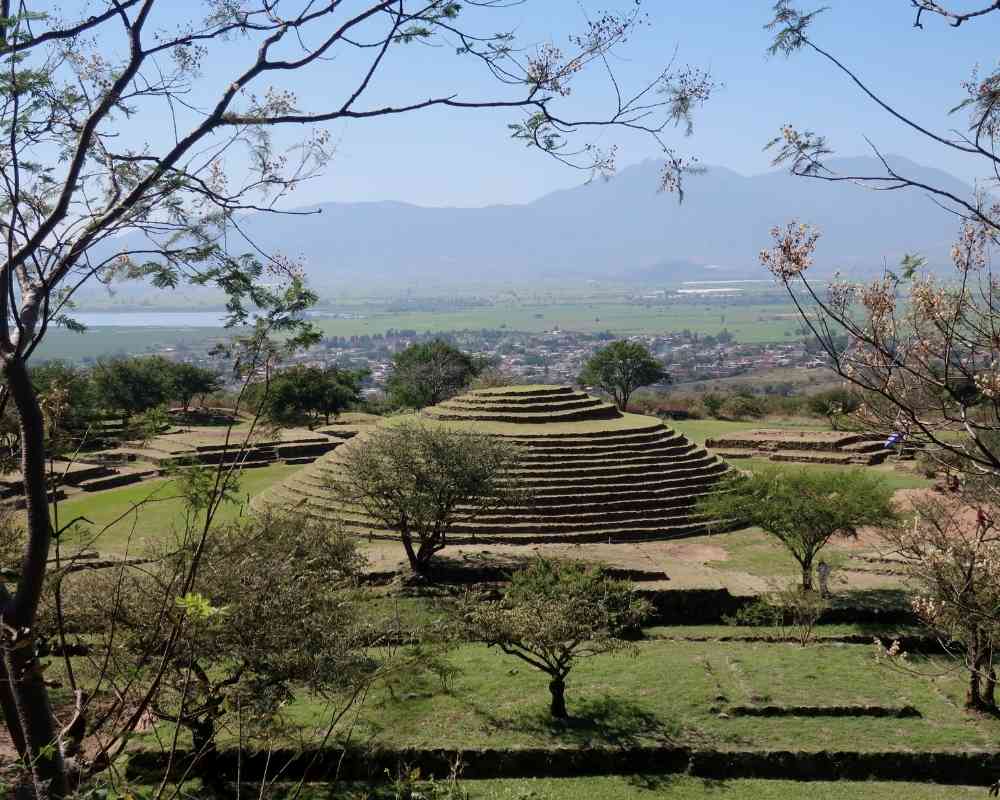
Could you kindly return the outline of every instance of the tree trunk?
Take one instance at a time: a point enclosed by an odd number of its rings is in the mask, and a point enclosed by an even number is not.
[[[229,788],[226,777],[221,771],[218,757],[219,753],[215,739],[216,729],[214,717],[207,717],[202,719],[191,721],[187,723],[192,735],[192,745],[198,761],[196,773],[201,777],[204,789],[208,790],[212,797],[229,797]]]
[[[991,710],[996,710],[996,700],[995,693],[997,676],[995,668],[989,663],[986,672],[986,676],[982,699],[985,706]]]
[[[565,683],[562,677],[557,676],[552,679],[549,684],[549,688],[551,695],[550,714],[555,719],[564,720],[569,718],[565,702]]]
[[[974,669],[970,671],[970,678],[965,700],[965,708],[970,709],[977,710],[981,708],[983,704],[980,688],[980,677],[977,671]]]
[[[965,701],[966,709],[981,710],[984,704],[981,691],[982,681],[981,669],[983,661],[977,634],[972,634],[969,638],[967,657],[970,669],[969,680]]]
[[[424,564],[421,564],[413,547],[412,536],[407,530],[401,531],[401,538],[411,569],[414,573],[421,574],[423,569]]]
[[[17,713],[12,719],[6,712],[7,726],[15,743],[23,742],[22,760],[31,765],[31,781],[37,798],[63,798],[68,791],[63,759],[47,690],[44,685],[34,645],[34,623],[44,583],[51,539],[45,459],[44,419],[25,364],[21,359],[15,359],[4,364],[4,373],[19,416],[21,449],[21,466],[24,485],[27,543],[14,596],[6,599],[1,612],[5,626],[2,641],[2,656],[10,687],[2,706],[13,705]]]
[[[813,592],[813,578],[812,559],[808,558],[800,562],[802,571],[802,586],[803,592]]]

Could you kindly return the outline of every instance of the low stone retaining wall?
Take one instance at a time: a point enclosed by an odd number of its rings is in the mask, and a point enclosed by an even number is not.
[[[961,785],[989,785],[1000,775],[999,753],[799,751],[734,751],[696,750],[684,747],[653,746],[639,747],[432,749],[381,750],[364,752],[329,749],[315,751],[223,752],[202,767],[233,781],[238,773],[244,781],[252,781],[281,772],[289,780],[325,781],[336,777],[342,780],[384,781],[388,775],[395,776],[400,768],[419,769],[423,777],[447,777],[456,761],[462,765],[462,776],[468,779],[484,779],[629,774],[685,774],[717,781],[740,778],[816,781],[906,781]],[[130,755],[125,777],[138,780],[161,777],[169,764],[167,753],[138,752]],[[191,753],[179,752],[173,762],[178,775],[191,767]]]
[[[890,706],[868,705],[824,706],[792,706],[764,705],[762,706],[733,706],[726,709],[728,715],[738,717],[762,717],[766,718],[785,717],[863,717],[886,718],[918,718],[922,716],[918,709],[910,705],[894,707]]]

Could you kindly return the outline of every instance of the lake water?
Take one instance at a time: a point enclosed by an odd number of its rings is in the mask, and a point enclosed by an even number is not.
[[[221,327],[223,323],[224,313],[217,311],[198,311],[184,312],[162,311],[139,311],[137,312],[70,312],[69,316],[88,327],[163,327],[172,328]]]

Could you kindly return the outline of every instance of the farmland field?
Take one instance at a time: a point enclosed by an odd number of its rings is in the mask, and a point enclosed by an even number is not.
[[[584,332],[610,331],[616,335],[653,334],[687,330],[701,334],[717,334],[725,327],[741,342],[760,343],[785,341],[794,336],[801,323],[792,306],[765,304],[757,305],[725,304],[699,306],[694,303],[665,306],[646,306],[616,302],[596,302],[498,305],[452,312],[395,312],[373,313],[362,319],[316,319],[317,324],[326,335],[344,336],[383,333],[390,329],[406,329],[427,332],[505,328],[513,331],[544,332],[556,328]]]
[[[694,301],[668,305],[644,305],[624,302],[619,297],[555,301],[548,303],[506,303],[448,311],[389,311],[385,302],[362,305],[341,315],[318,311],[314,321],[325,336],[345,336],[383,334],[392,329],[437,333],[462,330],[503,329],[537,334],[557,328],[587,333],[610,331],[614,335],[659,334],[688,330],[701,335],[715,335],[725,328],[741,343],[785,342],[798,338],[799,319],[792,305],[759,303],[742,304],[735,302],[703,304]],[[59,358],[73,360],[114,355],[138,355],[174,348],[207,349],[211,342],[228,336],[222,327],[185,327],[183,322],[176,326],[94,326],[79,334],[59,327],[51,329],[36,356],[41,359]],[[170,317],[170,312],[155,312],[158,322]],[[179,311],[178,320],[186,317]]]

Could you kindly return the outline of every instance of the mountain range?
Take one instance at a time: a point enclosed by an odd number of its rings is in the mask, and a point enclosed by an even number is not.
[[[747,177],[718,166],[688,178],[684,201],[657,191],[661,163],[650,160],[621,170],[615,177],[551,193],[527,204],[469,208],[430,208],[398,202],[327,203],[301,210],[319,210],[317,214],[301,216],[257,214],[243,220],[243,226],[262,248],[304,260],[311,284],[322,289],[358,282],[418,286],[425,281],[462,283],[587,278],[663,281],[763,277],[756,254],[770,242],[769,230],[794,218],[816,224],[823,233],[816,260],[818,270],[864,274],[895,263],[907,252],[923,253],[933,267],[945,267],[958,222],[919,190],[875,191],[850,184],[799,178],[780,170]],[[892,165],[914,179],[971,198],[973,188],[945,172],[891,156]],[[866,158],[830,160],[834,171],[858,174],[880,174],[878,161]]]

